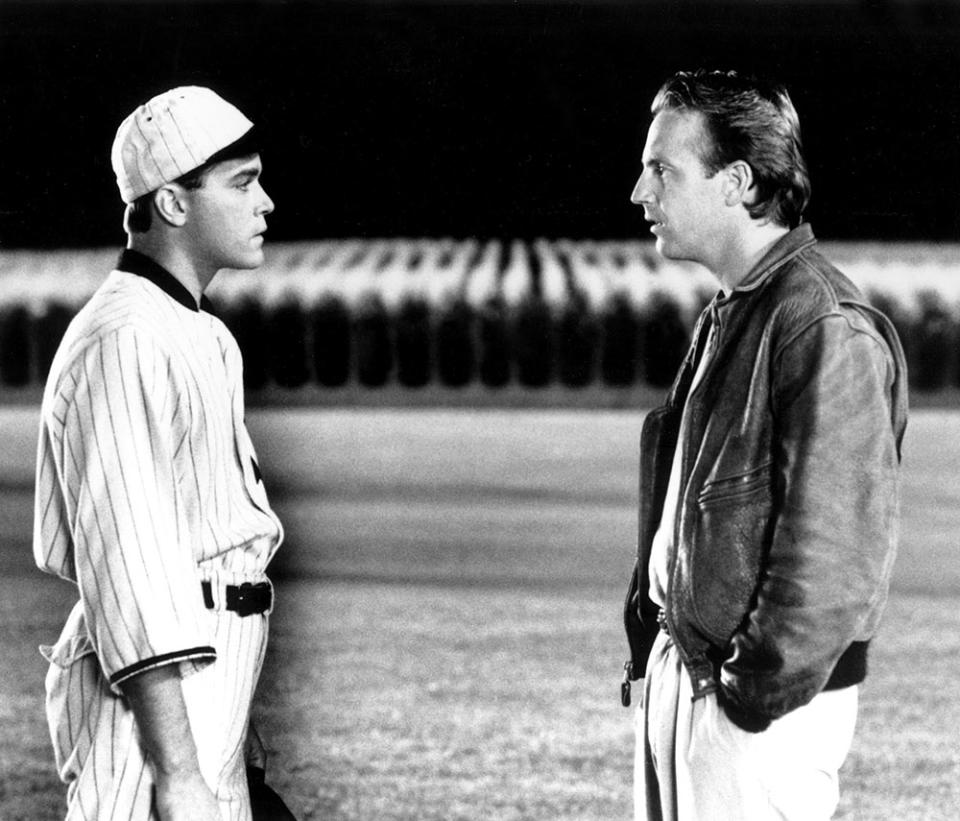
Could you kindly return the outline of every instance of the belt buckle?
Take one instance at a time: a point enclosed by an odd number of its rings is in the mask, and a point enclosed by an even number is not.
[[[658,612],[656,618],[659,626],[662,631],[669,636],[670,634],[669,627],[665,610],[661,608]]]
[[[235,612],[242,617],[264,612],[269,609],[271,596],[269,589],[263,590],[263,585],[245,582],[236,587]]]

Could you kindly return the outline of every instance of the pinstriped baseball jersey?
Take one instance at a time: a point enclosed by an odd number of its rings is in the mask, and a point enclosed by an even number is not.
[[[266,616],[240,617],[222,611],[222,585],[264,581],[267,564],[282,539],[282,529],[267,500],[253,448],[244,424],[241,356],[234,339],[218,319],[198,307],[187,290],[166,271],[141,254],[125,250],[119,265],[70,325],[52,365],[42,404],[36,490],[34,557],[40,568],[77,584],[80,598],[56,646],[45,651],[52,663],[48,681],[48,716],[61,775],[70,783],[70,818],[99,818],[98,804],[109,794],[119,817],[148,817],[136,811],[150,785],[128,713],[98,729],[109,711],[126,711],[118,695],[125,679],[156,666],[178,663],[186,692],[203,688],[188,681],[226,677],[234,695],[216,694],[236,715],[220,717],[202,738],[192,721],[205,775],[226,803],[235,768],[223,761],[242,747],[249,707],[265,644]],[[214,610],[205,608],[200,581],[212,581]],[[214,707],[187,699],[192,720]],[[105,772],[98,745],[107,747],[110,761],[122,762]],[[91,676],[102,678],[98,698],[85,702],[98,689],[82,682]],[[231,810],[225,817],[246,817]]]

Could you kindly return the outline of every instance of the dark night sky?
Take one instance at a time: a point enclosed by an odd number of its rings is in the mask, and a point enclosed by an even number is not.
[[[0,241],[5,247],[110,245],[122,242],[120,205],[107,157],[116,126],[137,104],[172,85],[208,83],[271,133],[264,155],[266,186],[279,207],[270,224],[274,240],[349,236],[645,237],[640,214],[628,202],[654,91],[670,72],[699,65],[771,72],[788,85],[801,116],[815,195],[809,217],[822,238],[960,240],[960,10],[953,4],[877,0],[796,4],[788,2],[539,2],[161,3],[24,2],[0,2]]]

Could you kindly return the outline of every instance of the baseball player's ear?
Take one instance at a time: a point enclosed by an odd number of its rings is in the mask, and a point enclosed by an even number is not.
[[[179,227],[185,223],[187,213],[183,189],[174,185],[164,185],[154,193],[153,205],[160,218],[171,225]]]

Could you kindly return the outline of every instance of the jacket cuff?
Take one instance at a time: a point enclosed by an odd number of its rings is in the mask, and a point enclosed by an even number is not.
[[[721,685],[716,692],[716,697],[719,705],[728,719],[743,731],[754,734],[762,732],[770,727],[772,720],[768,717],[748,710],[727,695],[724,689]]]
[[[839,659],[823,690],[835,690],[859,684],[867,677],[867,655],[870,642],[866,641],[852,643]]]

